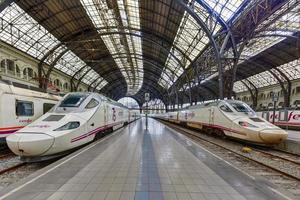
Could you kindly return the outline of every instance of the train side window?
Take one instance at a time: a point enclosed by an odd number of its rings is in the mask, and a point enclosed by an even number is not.
[[[221,105],[220,108],[222,111],[227,112],[233,112],[229,107],[225,105]]]
[[[52,109],[55,104],[45,103],[43,105],[43,114],[47,113],[48,111]]]
[[[19,116],[33,116],[34,114],[34,106],[33,102],[25,101],[16,100],[16,115]]]
[[[92,98],[94,99],[91,99],[89,103],[87,104],[85,108],[88,109],[90,109],[95,107],[100,104],[99,103],[96,99]]]

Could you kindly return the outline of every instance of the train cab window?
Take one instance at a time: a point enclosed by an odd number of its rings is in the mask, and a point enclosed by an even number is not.
[[[17,100],[16,103],[16,115],[19,116],[33,116],[34,114],[34,106],[33,102],[25,101],[21,101]]]
[[[255,114],[255,113],[250,107],[245,104],[233,102],[229,104],[238,112],[246,113]]]
[[[225,105],[221,105],[220,108],[222,111],[227,112],[233,112],[229,107]]]
[[[92,98],[94,99],[91,99],[89,103],[87,104],[85,108],[88,109],[90,109],[95,107],[100,104],[99,103],[96,99]]]
[[[69,94],[61,103],[59,106],[60,107],[79,107],[83,101],[87,98],[88,94]]]
[[[45,103],[43,105],[43,114],[47,113],[48,111],[52,109],[55,104]]]

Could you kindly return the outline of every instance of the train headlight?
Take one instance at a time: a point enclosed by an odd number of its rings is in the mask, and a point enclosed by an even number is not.
[[[79,127],[80,126],[80,122],[74,121],[76,122],[70,122],[54,130],[55,131],[61,131],[75,129]]]
[[[240,125],[244,127],[253,128],[258,128],[258,127],[254,125],[244,121],[240,121],[238,122],[239,124]]]

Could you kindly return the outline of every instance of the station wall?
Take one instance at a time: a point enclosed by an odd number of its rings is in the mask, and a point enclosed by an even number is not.
[[[38,60],[23,52],[7,44],[0,42],[0,80],[6,80],[15,82],[35,87],[38,87],[39,85],[37,77],[38,71],[38,66],[39,60]],[[70,91],[71,87],[70,86],[70,80],[72,78],[68,75],[54,68],[50,76],[50,87],[48,89],[53,91],[65,93]],[[80,83],[78,91],[87,91],[88,86],[84,83]],[[46,69],[50,66],[44,65]]]

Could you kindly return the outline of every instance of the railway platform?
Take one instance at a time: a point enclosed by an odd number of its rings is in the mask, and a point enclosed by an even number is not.
[[[288,140],[296,141],[296,142],[300,143],[300,130],[285,130],[287,131],[289,135],[288,136]]]
[[[277,146],[278,149],[281,149],[290,152],[298,154],[300,154],[300,130],[285,130],[288,132],[288,136],[287,140]]]
[[[78,200],[90,200],[94,199],[117,200],[133,199],[138,200],[225,200],[259,200],[294,199],[290,194],[278,188],[266,181],[249,176],[221,159],[208,152],[200,146],[184,136],[153,119],[149,119],[149,128],[145,128],[145,120],[141,119],[115,132],[111,135],[87,146],[33,174],[19,182],[11,185],[0,192],[0,200],[45,200],[67,199]]]

